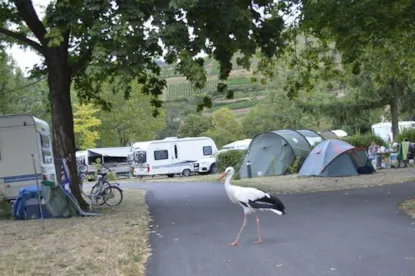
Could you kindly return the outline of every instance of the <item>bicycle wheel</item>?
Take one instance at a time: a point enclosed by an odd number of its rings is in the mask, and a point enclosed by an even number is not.
[[[104,189],[102,193],[103,198],[106,204],[110,206],[116,206],[120,204],[122,202],[123,198],[123,194],[122,190],[118,187],[114,186],[109,186]]]
[[[94,204],[101,205],[105,204],[105,200],[103,196],[104,195],[102,191],[98,196],[99,188],[100,183],[98,183],[94,185],[91,190],[91,195],[95,194],[96,195]],[[103,192],[106,186],[106,183],[102,184],[104,185],[103,190],[102,190]]]
[[[91,188],[91,194],[97,193],[99,190],[99,185],[101,184],[97,183]],[[102,192],[106,187],[111,186],[109,182],[108,181],[104,181],[104,183],[102,185]]]

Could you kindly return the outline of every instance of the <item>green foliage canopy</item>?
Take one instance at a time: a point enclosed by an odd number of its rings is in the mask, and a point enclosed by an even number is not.
[[[289,89],[294,95],[299,89],[313,90],[313,77],[320,77],[318,73],[313,75],[313,72],[335,72],[330,77],[340,79],[349,86],[353,75],[363,78],[369,78],[369,82],[374,86],[380,104],[390,104],[394,137],[398,134],[398,112],[399,104],[410,103],[410,108],[414,107],[413,101],[407,101],[414,98],[412,89],[407,85],[413,81],[415,56],[412,50],[415,46],[415,31],[413,27],[414,9],[415,5],[413,1],[402,0],[398,1],[375,0],[349,1],[324,0],[318,1],[301,1],[293,0],[284,3],[296,4],[300,12],[298,26],[293,28],[292,34],[301,33],[313,41],[307,45],[304,53],[314,52],[314,54],[300,56],[303,61],[310,66],[299,66],[295,67],[301,72],[297,78],[289,84]]]
[[[203,133],[210,129],[212,125],[210,119],[211,118],[206,117],[196,114],[188,114],[184,119],[183,123],[180,127],[178,131],[179,136],[182,137],[195,137],[199,136]]]
[[[102,98],[106,101],[111,102],[112,106],[112,113],[105,110],[100,111],[98,115],[102,122],[99,130],[100,134],[100,146],[106,147],[117,146],[127,146],[132,142],[152,140],[156,138],[158,133],[164,127],[165,111],[161,110],[159,116],[155,117],[151,116],[151,102],[154,97],[141,93],[141,85],[133,82],[130,97],[126,100],[119,95],[112,94],[113,86],[107,83],[101,92]]]
[[[229,143],[240,139],[243,137],[241,124],[237,121],[234,113],[228,108],[222,108],[212,113],[211,119],[212,121],[212,128],[202,134],[209,137],[214,140],[218,148],[220,148],[225,145]]]

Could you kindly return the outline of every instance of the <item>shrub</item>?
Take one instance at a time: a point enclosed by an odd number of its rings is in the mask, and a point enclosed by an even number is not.
[[[217,162],[216,162],[219,172],[223,172],[226,168],[232,166],[235,170],[235,178],[236,178],[240,177],[238,172],[242,164],[244,156],[245,156],[246,152],[245,150],[228,150],[228,151],[220,153],[217,158]]]
[[[12,204],[6,199],[5,195],[1,194],[0,195],[0,219],[10,219],[12,214]]]
[[[301,168],[302,165],[304,160],[302,158],[298,157],[297,156],[295,160],[288,168],[289,173],[294,174],[298,173]]]
[[[370,133],[366,134],[362,134],[364,135],[359,134],[343,138],[344,141],[356,147],[359,147],[367,149],[371,143],[373,141],[374,141],[380,146],[386,146],[386,144],[384,140],[378,136],[374,134]]]
[[[396,140],[397,142],[401,142],[406,138],[411,142],[415,142],[415,129],[404,129],[404,130],[400,132]]]
[[[91,163],[96,166],[95,178],[97,179],[98,178],[98,174],[100,171],[102,167],[101,160],[102,159],[98,158],[96,159],[96,163]],[[111,171],[108,171],[106,176],[109,181],[113,181],[117,179],[116,173],[110,170]]]

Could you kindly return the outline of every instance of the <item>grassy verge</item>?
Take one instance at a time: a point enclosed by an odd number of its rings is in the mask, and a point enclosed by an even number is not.
[[[145,263],[150,254],[147,230],[149,221],[148,210],[144,200],[145,191],[124,189],[124,201],[117,207],[97,207],[95,211],[101,213],[100,217],[57,219],[45,219],[45,230],[42,229],[40,220],[19,221],[8,220],[0,222],[0,270],[3,275],[124,275],[145,275]]]
[[[215,182],[218,176],[217,174],[214,175],[210,174],[208,175],[194,175],[187,177],[179,176],[175,176],[172,178],[165,176],[145,177],[141,179],[137,178],[123,179],[116,182],[121,183],[136,183],[157,182]]]
[[[388,184],[396,184],[415,181],[414,168],[402,168],[400,169],[394,169],[380,170],[373,174],[369,175],[363,175],[347,177],[336,177],[326,178],[318,177],[300,178],[296,175],[274,176],[254,178],[250,179],[232,180],[232,184],[242,186],[249,186],[256,187],[265,191],[278,194],[285,193],[296,193],[309,192],[328,191],[360,188],[376,186],[380,186]],[[130,179],[125,182],[216,182],[217,175],[195,175],[188,177],[178,177],[170,178],[162,176],[158,176],[153,178],[134,179]]]
[[[330,177],[332,178],[314,177],[300,178],[296,175],[290,175],[275,177],[266,177],[251,179],[244,179],[233,181],[235,185],[256,187],[272,193],[282,194],[287,193],[295,193],[327,191],[342,190],[380,186],[388,184],[396,184],[415,181],[415,175],[413,172],[413,168],[403,168],[401,169],[396,169],[380,170],[373,174],[369,175],[363,175],[347,177]]]
[[[405,201],[402,203],[401,202],[400,208],[404,210],[408,215],[414,219],[415,219],[415,199],[412,199]]]

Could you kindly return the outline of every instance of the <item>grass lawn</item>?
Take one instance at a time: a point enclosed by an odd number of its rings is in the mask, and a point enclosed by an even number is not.
[[[374,174],[345,177],[314,177],[300,178],[296,175],[288,175],[276,177],[266,177],[251,179],[244,179],[232,182],[236,185],[256,187],[269,192],[278,194],[293,193],[300,193],[326,191],[343,190],[361,188],[380,186],[390,184],[397,184],[415,181],[414,168],[402,168],[400,169],[391,169],[379,170]]]
[[[42,230],[41,220],[16,221],[12,220],[0,220],[0,270],[3,275],[87,275],[106,275],[110,276],[121,275],[145,275],[145,263],[150,255],[147,230],[150,218],[145,200],[145,190],[124,189],[124,200],[119,206],[113,207],[108,206],[102,207],[96,207],[94,211],[102,214],[102,216],[82,218],[78,217],[65,219],[44,219],[46,229]]]
[[[415,177],[414,168],[401,168],[399,169],[390,169],[378,170],[375,174],[346,177],[334,177],[326,178],[318,177],[300,178],[296,175],[259,177],[250,179],[233,180],[230,182],[234,185],[256,187],[265,191],[278,194],[326,191],[361,188],[376,186],[381,186],[387,184],[396,184],[415,181]],[[217,182],[218,175],[213,175],[195,175],[188,177],[184,177],[176,176],[172,178],[157,176],[153,178],[133,179],[125,180],[127,182]]]
[[[414,219],[415,219],[415,199],[412,199],[405,201],[402,203],[401,202],[400,208],[404,210],[408,215]]]

